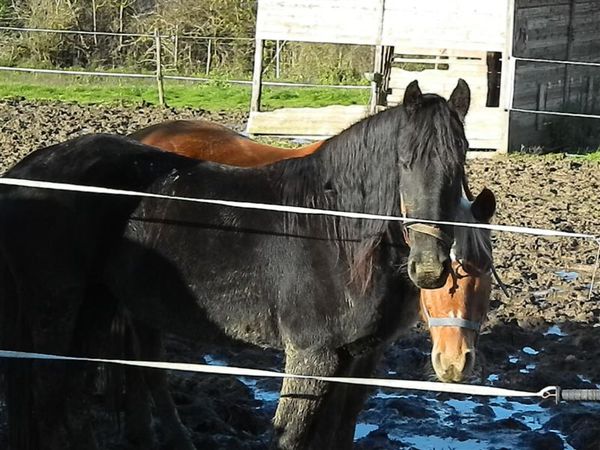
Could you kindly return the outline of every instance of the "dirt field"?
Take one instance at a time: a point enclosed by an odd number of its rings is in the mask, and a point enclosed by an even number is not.
[[[600,384],[600,278],[590,299],[589,288],[598,245],[584,240],[538,238],[508,233],[494,233],[495,266],[511,293],[508,299],[495,287],[488,323],[480,340],[480,359],[479,381],[512,389],[537,390],[547,385],[560,385],[564,388],[590,388]],[[591,448],[600,449],[600,404],[543,404],[474,398],[452,399],[448,396],[378,391],[369,402],[357,434],[357,447],[362,449],[423,448]],[[468,173],[474,194],[485,185],[495,193],[498,201],[497,223],[519,225],[600,234],[600,164],[571,157],[528,157],[468,161]],[[113,108],[19,101],[0,102],[0,168],[2,172],[32,150],[66,140],[77,135],[94,132],[126,133],[166,119],[200,117],[218,122],[240,131],[244,128],[245,114],[211,114],[198,110],[162,110],[154,108]],[[220,379],[182,374],[171,377],[182,416],[192,432],[199,448],[264,448],[275,399],[276,383],[260,381],[256,384],[233,379]],[[427,336],[419,327],[388,352],[378,375],[418,379],[429,378]],[[235,365],[264,363],[266,368],[279,368],[279,355],[268,352],[262,355],[208,349],[213,358]],[[194,348],[178,340],[170,342],[170,358],[200,362],[206,349]]]

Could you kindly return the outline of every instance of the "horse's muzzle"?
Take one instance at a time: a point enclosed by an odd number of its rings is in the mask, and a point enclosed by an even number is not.
[[[429,258],[425,258],[421,257],[420,259],[414,258],[409,262],[408,271],[409,277],[417,287],[425,289],[436,289],[441,288],[445,284],[448,274],[449,260],[439,261],[439,259],[431,257]]]
[[[432,365],[437,376],[440,381],[449,383],[454,382],[460,382],[469,377],[474,367],[475,361],[475,350],[470,348],[463,352],[456,354],[452,354],[448,355],[440,352],[432,352]]]

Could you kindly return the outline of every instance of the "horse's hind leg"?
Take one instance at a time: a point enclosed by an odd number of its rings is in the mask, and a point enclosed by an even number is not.
[[[136,368],[125,368],[125,433],[128,443],[134,447],[143,450],[150,450],[158,448],[158,442],[154,431],[152,427],[152,421],[151,400],[149,390],[143,375],[143,370]]]
[[[66,449],[81,450],[96,449],[97,447],[90,425],[89,415],[86,411],[82,402],[84,381],[83,366],[71,362],[38,360],[33,362],[33,399],[40,440],[40,449]],[[38,289],[30,297],[32,308],[31,324],[34,351],[41,353],[51,353],[68,356],[71,350],[74,329],[79,309],[85,290],[79,285],[69,285],[68,280],[62,283],[55,279],[54,289]],[[37,286],[51,286],[49,282]]]
[[[169,390],[167,375],[166,371],[159,369],[148,369],[143,371],[145,379],[150,389],[165,438],[165,447],[174,450],[195,450],[188,431],[179,418],[175,404]],[[164,355],[164,349],[162,343],[162,338],[160,332],[137,323],[135,329],[139,336],[141,352],[143,359],[154,360],[162,360]]]
[[[9,449],[29,450],[38,448],[38,437],[34,430],[33,403],[31,386],[32,382],[32,365],[30,360],[8,359],[2,361],[1,367],[4,384],[4,389],[8,427],[8,443]],[[32,351],[30,331],[20,309],[19,299],[15,282],[8,268],[3,263],[0,267],[0,317],[1,321],[0,330],[0,345],[3,349],[15,351]]]
[[[328,404],[333,386],[326,382],[309,379],[296,379],[286,378],[283,382],[280,399],[274,419],[275,435],[271,446],[276,449],[295,450],[319,450],[329,448],[332,430],[317,426],[319,422],[326,419],[325,414],[329,412]],[[337,353],[333,350],[323,348],[306,350],[297,350],[289,347],[286,350],[286,373],[322,376],[335,376],[340,367],[340,361]]]
[[[106,368],[108,372],[108,383],[107,390],[112,398],[113,407],[119,412],[122,410],[124,414],[124,432],[127,443],[130,447],[142,450],[152,450],[158,448],[158,441],[152,425],[152,414],[150,393],[143,374],[143,369],[132,367],[114,366],[110,365]],[[114,314],[110,319],[109,346],[108,354],[102,356],[108,358],[141,360],[138,337],[133,323],[123,308],[117,307]]]

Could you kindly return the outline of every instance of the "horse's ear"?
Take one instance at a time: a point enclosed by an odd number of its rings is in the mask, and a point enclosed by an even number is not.
[[[461,78],[458,82],[450,97],[448,102],[452,105],[459,115],[462,121],[464,121],[470,105],[471,96],[470,93],[470,89],[466,81]]]
[[[471,205],[471,212],[473,216],[478,222],[483,223],[489,223],[495,212],[496,208],[496,200],[494,195],[492,191],[486,188],[484,188],[475,199]]]
[[[406,87],[402,104],[406,108],[413,108],[419,104],[422,93],[418,84],[418,80],[414,80]]]

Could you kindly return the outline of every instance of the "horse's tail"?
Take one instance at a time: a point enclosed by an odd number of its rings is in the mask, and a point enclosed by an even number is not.
[[[32,388],[33,390],[32,361],[25,359],[4,359],[0,361],[5,396],[8,426],[8,449],[23,450],[33,450],[39,448],[39,438],[35,421]],[[2,349],[17,351],[33,351],[31,331],[20,302],[15,281],[8,268],[3,265],[0,269],[0,341]]]
[[[128,313],[123,308],[118,307],[111,321],[108,353],[107,357],[119,359],[139,359],[139,346],[135,331],[135,327]],[[119,426],[121,425],[120,421],[121,413],[126,411],[127,397],[127,378],[130,372],[140,370],[135,368],[126,367],[119,365],[108,365],[105,367],[106,379],[106,390],[109,401],[109,403],[119,419]]]
[[[123,359],[128,359],[128,354],[127,350],[128,344],[128,332],[131,325],[130,324],[127,316],[120,307],[115,312],[110,325],[110,330],[108,348],[108,355],[110,358]],[[109,402],[116,414],[120,419],[120,413],[124,408],[125,374],[124,366],[119,365],[105,365],[106,381],[106,390]]]

